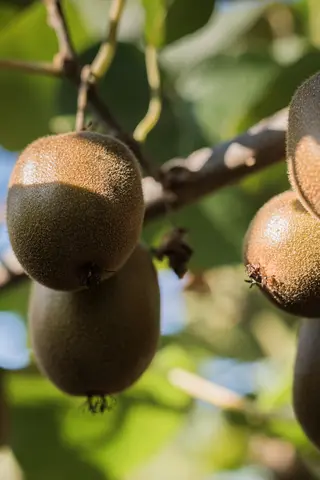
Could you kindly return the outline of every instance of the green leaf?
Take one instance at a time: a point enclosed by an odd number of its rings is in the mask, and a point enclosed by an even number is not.
[[[260,19],[266,8],[265,2],[257,3],[247,8],[242,8],[236,9],[232,8],[216,12],[202,29],[190,36],[183,39],[183,41],[174,43],[166,46],[161,53],[161,62],[169,70],[177,75],[184,75],[184,70],[191,71],[198,65],[212,58],[217,55],[231,51],[233,55],[239,49],[247,51],[247,45],[244,40],[245,34],[250,31],[253,27]]]
[[[241,466],[246,455],[250,436],[247,428],[239,427],[226,422],[221,422],[217,429],[216,436],[217,441],[212,444],[211,459],[210,459],[216,471],[228,469],[234,469]]]
[[[18,284],[1,292],[0,297],[0,311],[10,311],[15,312],[21,315],[26,319],[27,315],[28,306],[30,290],[31,286],[31,280],[26,279]]]
[[[151,44],[157,48],[161,47],[164,41],[165,37],[165,22],[167,11],[167,0],[142,0],[142,3],[145,10],[145,35],[147,43]]]
[[[214,9],[215,4],[215,0],[202,0],[196,4],[196,9],[194,0],[174,0],[169,8],[166,20],[166,44],[169,44],[181,38],[194,32],[204,26],[210,18]]]
[[[0,26],[1,30],[3,28],[11,21],[18,10],[16,6],[13,5],[2,1],[0,1]]]
[[[28,143],[38,137],[49,133],[49,123],[51,118],[56,112],[56,105],[55,96],[60,80],[39,75],[26,74],[19,71],[8,71],[2,70],[0,78],[0,97],[1,111],[0,122],[1,144],[8,149],[17,150],[22,148]],[[48,27],[46,11],[42,3],[38,2],[24,9],[14,17],[14,21],[9,22],[0,32],[0,57],[31,61],[52,61],[53,57],[57,52],[57,42],[54,32]],[[86,32],[85,25],[80,22],[76,8],[66,2],[66,15],[70,26],[70,30],[76,46],[82,48],[91,41]]]
[[[256,98],[251,104],[243,118],[242,124],[244,128],[267,116],[271,115],[276,111],[288,105],[297,87],[311,75],[320,69],[320,58],[318,49],[310,48],[304,55],[292,64],[277,70],[261,96]]]
[[[279,72],[280,68],[272,58],[266,54],[249,52],[235,57],[221,55],[204,62],[195,69],[187,72],[178,80],[176,87],[182,98],[193,103],[195,116],[210,141],[232,137],[239,132],[239,125],[248,110],[270,91],[270,85]]]
[[[312,44],[317,47],[319,47],[320,45],[320,34],[319,30],[320,26],[320,5],[318,0],[307,0],[308,10],[309,29],[309,33],[311,40]]]

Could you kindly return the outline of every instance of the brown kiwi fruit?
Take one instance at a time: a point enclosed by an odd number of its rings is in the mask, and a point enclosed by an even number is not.
[[[94,132],[85,131],[55,135],[39,138],[25,148],[19,157],[11,176],[7,200],[7,221],[9,237],[15,254],[25,271],[31,278],[48,287],[59,290],[75,290],[98,283],[111,275],[120,268],[130,256],[139,240],[144,216],[144,204],[140,170],[137,160],[127,146],[115,138]]]
[[[307,436],[316,447],[320,450],[320,384],[319,380],[320,376],[320,318],[303,319],[300,329],[298,339],[298,345],[294,369],[293,394],[293,405],[295,414],[302,428]]]
[[[289,111],[287,135],[287,158],[289,178],[292,187],[298,195],[301,202],[308,211],[320,220],[320,72],[308,78],[296,91],[289,106]]]
[[[264,294],[279,307],[287,312],[298,316],[313,317],[319,316],[320,294],[320,222],[308,213],[297,198],[293,191],[286,191],[270,199],[270,200],[261,207],[251,222],[244,240],[243,256],[246,270],[251,282],[257,284]]]
[[[114,275],[97,286],[75,292],[55,291],[34,281],[29,304],[29,323],[31,342],[36,362],[40,370],[62,391],[73,396],[86,396],[89,400],[95,396],[103,398],[120,392],[132,385],[145,371],[154,357],[157,348],[160,332],[160,294],[157,274],[149,252],[144,246],[139,244],[123,267]]]

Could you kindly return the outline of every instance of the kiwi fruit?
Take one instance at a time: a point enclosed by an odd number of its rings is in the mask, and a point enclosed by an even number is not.
[[[25,148],[20,155],[14,168],[10,179],[7,198],[7,221],[9,237],[15,254],[25,271],[33,279],[50,288],[65,291],[76,290],[95,284],[109,277],[123,265],[133,251],[139,240],[144,216],[144,205],[140,167],[135,157],[126,145],[113,137],[89,131],[84,131],[79,133],[74,132],[43,137],[36,140]]]
[[[289,107],[288,125],[287,132],[287,162],[288,166],[289,180],[293,189],[298,195],[301,202],[308,211],[320,220],[320,72],[309,78],[298,88],[294,94]]]
[[[122,391],[134,383],[148,367],[156,352],[160,333],[160,294],[157,274],[150,255],[145,246],[138,244],[130,258],[117,273],[97,286],[79,291],[69,292],[53,290],[33,281],[29,305],[29,323],[31,343],[36,362],[41,372],[50,379],[52,383],[62,391],[72,396],[99,397],[104,398]]]
[[[319,380],[320,376],[320,318],[314,318],[312,319],[303,319],[299,332],[298,341],[298,345],[294,368],[293,393],[293,406],[296,417],[305,433],[314,445],[320,449],[320,384]]]
[[[291,314],[311,318],[319,316],[320,294],[320,222],[311,215],[302,205],[293,191],[288,190],[272,198],[261,207],[252,220],[244,239],[243,254],[246,271],[252,283],[256,284],[267,297],[278,307]]]

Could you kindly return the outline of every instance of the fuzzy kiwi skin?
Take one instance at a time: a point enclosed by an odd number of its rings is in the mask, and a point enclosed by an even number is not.
[[[111,395],[126,389],[136,381],[148,367],[156,352],[160,333],[160,297],[158,279],[150,254],[144,246],[138,245],[131,257],[117,274],[95,287],[76,292],[63,292],[52,290],[34,282],[29,305],[29,324],[31,341],[36,362],[40,369],[61,391],[75,396]]]
[[[7,199],[7,221],[9,237],[16,256],[27,274],[33,279],[50,288],[67,291],[79,289],[107,278],[120,268],[130,256],[139,240],[144,216],[144,204],[140,170],[137,160],[125,144],[112,137],[93,132],[85,131],[42,137],[30,144],[20,155],[11,176]]]
[[[320,318],[303,319],[299,332],[298,339],[298,345],[294,368],[293,393],[293,406],[295,415],[306,435],[317,448],[320,449],[320,354]]]
[[[301,202],[310,213],[320,219],[320,72],[307,79],[295,92],[289,107],[289,111],[287,135],[287,158],[289,178],[292,187],[298,195]]]
[[[252,280],[270,300],[280,308],[291,314],[310,318],[319,317],[320,293],[320,222],[308,213],[296,197],[295,193],[289,190],[282,193],[272,198],[260,208],[250,224],[244,240],[243,255],[244,263],[247,273]]]

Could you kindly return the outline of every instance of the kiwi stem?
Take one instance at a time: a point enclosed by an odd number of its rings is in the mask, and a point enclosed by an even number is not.
[[[92,263],[93,264],[87,264],[82,267],[80,277],[80,284],[89,288],[99,286],[102,280],[101,275],[101,269],[97,265]]]
[[[124,6],[126,0],[113,0],[111,4],[109,16],[109,26],[108,24],[109,32],[106,41],[103,41],[95,57],[91,64],[91,72],[92,76],[91,81],[93,83],[102,78],[106,73],[111,64],[114,57],[115,52],[117,43],[117,38],[118,26],[120,21]]]
[[[103,414],[106,410],[110,411],[115,402],[115,399],[111,396],[106,396],[102,394],[98,395],[91,395],[91,394],[87,396],[87,401],[89,412],[93,414],[99,413]]]

